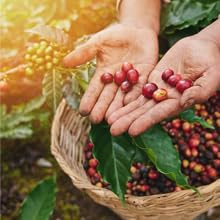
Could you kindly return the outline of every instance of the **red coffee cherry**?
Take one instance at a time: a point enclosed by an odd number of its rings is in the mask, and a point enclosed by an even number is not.
[[[119,86],[125,81],[127,76],[126,73],[127,72],[121,71],[117,71],[116,73],[115,71],[114,78],[114,82]]]
[[[128,81],[124,81],[121,85],[121,90],[125,93],[129,92],[132,88],[132,86]]]
[[[167,82],[167,80],[168,80],[170,76],[174,75],[174,71],[171,69],[166,69],[162,74],[162,76],[161,76],[164,81]]]
[[[113,82],[113,75],[110,73],[104,73],[103,75],[102,73],[101,80],[104,84],[108,84]]]
[[[131,63],[125,62],[122,64],[121,70],[126,73],[130,70],[133,69],[133,65]]]
[[[187,79],[184,79],[180,80],[178,83],[177,81],[176,88],[180,93],[183,93],[186,89],[190,88],[193,84],[193,82],[191,80]]]
[[[145,84],[142,89],[142,95],[147,98],[150,99],[152,98],[153,94],[158,88],[156,84],[154,83],[147,83],[149,84]]]
[[[170,86],[175,87],[177,83],[181,80],[181,75],[177,74],[173,74],[175,75],[171,75],[168,79],[167,81]]]
[[[137,70],[133,69],[132,69],[128,71],[127,74],[127,80],[133,85],[137,83],[139,78],[139,72]]]

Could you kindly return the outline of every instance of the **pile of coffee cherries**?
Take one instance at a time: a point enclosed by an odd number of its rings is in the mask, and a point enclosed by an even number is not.
[[[174,71],[170,69],[166,69],[162,74],[161,79],[162,77],[162,80],[169,84],[171,87],[175,87],[180,93],[183,93],[186,89],[190,88],[193,84],[193,83],[191,80],[187,79],[182,79],[180,74],[174,74]],[[142,95],[147,98],[150,99],[154,98],[154,101],[159,102],[164,100],[167,99],[167,90],[162,88],[158,88],[158,86],[154,83],[148,83],[144,85],[142,89]]]
[[[40,72],[49,71],[53,69],[53,67],[58,66],[61,62],[61,61],[66,54],[67,53],[67,49],[59,46],[54,43],[48,42],[44,40],[41,40],[41,41],[33,43],[32,45],[27,48],[27,51],[25,55],[25,61],[27,65],[26,70],[25,68],[25,73],[27,76],[31,76],[36,72]]]
[[[196,114],[204,119],[208,123],[214,126],[215,130],[206,129],[197,123],[190,123],[177,118],[167,121],[161,123],[170,136],[175,147],[179,152],[182,165],[181,166],[181,170],[188,178],[190,184],[196,187],[209,184],[220,178],[220,92],[218,92],[204,104],[196,104],[195,107]],[[134,162],[130,170],[133,177],[127,182],[127,194],[131,194],[137,196],[143,196],[178,191],[182,190],[179,186],[162,174],[158,172],[153,164],[145,164],[137,162]],[[94,146],[90,141],[84,148],[85,161],[84,159],[84,168],[91,181],[91,183],[99,187],[111,189],[109,184],[104,182],[97,170],[98,161],[93,156],[92,150]]]
[[[113,82],[114,81],[121,89],[124,93],[131,91],[133,85],[137,84],[139,79],[139,72],[135,69],[134,69],[133,65],[127,62],[126,62],[122,64],[121,70],[115,72],[115,73],[113,76],[112,74],[107,72],[103,74],[102,73],[101,80],[104,84],[108,84]]]

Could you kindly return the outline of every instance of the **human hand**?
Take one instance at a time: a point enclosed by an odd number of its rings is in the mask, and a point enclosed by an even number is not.
[[[157,35],[153,30],[141,28],[136,28],[127,24],[116,24],[96,34],[86,43],[72,52],[64,58],[64,65],[68,67],[72,67],[80,65],[90,60],[96,56],[97,60],[96,72],[91,81],[88,88],[83,97],[80,104],[79,110],[82,115],[85,116],[90,114],[90,120],[94,123],[98,123],[102,121],[104,117],[108,118],[111,113],[132,101],[136,99],[139,95],[143,85],[147,80],[149,74],[156,64],[158,56],[158,44]],[[101,75],[105,72],[109,72],[113,74],[121,68],[121,64],[126,61],[131,62],[138,71],[139,71],[140,75],[138,84],[135,85],[131,92],[125,95],[118,87],[115,83],[104,85],[100,80]]]
[[[140,95],[139,98],[113,113],[108,119],[108,123],[111,124],[111,131],[112,135],[118,135],[128,130],[130,135],[135,136],[143,132],[155,124],[168,117],[174,116],[195,103],[199,103],[205,101],[212,95],[213,95],[220,85],[220,52],[216,43],[210,40],[204,39],[197,35],[183,39],[178,42],[168,51],[149,75],[148,82],[153,82],[157,84],[159,88],[165,88],[168,92],[168,99],[157,104],[154,100],[145,99],[143,95]],[[181,74],[183,79],[191,79],[194,83],[192,87],[186,90],[181,94],[174,88],[170,86],[161,79],[162,72],[167,68],[171,68],[176,73]]]

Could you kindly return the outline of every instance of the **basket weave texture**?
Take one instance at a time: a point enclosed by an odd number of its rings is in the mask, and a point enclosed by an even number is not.
[[[135,220],[167,220],[165,219],[174,220],[188,220],[192,219],[211,208],[220,205],[220,179],[209,185],[198,188],[201,193],[201,196],[189,190],[183,190],[178,192],[142,197],[137,197],[129,195],[126,195],[126,206],[123,206],[120,200],[109,190],[97,187],[91,184],[90,181],[85,172],[82,164],[83,158],[83,147],[87,141],[90,124],[88,119],[81,117],[78,112],[76,112],[69,108],[63,99],[58,108],[54,120],[52,128],[52,139],[51,150],[56,159],[63,170],[71,179],[73,183],[78,189],[86,191],[93,200],[100,204],[108,207],[124,219]]]

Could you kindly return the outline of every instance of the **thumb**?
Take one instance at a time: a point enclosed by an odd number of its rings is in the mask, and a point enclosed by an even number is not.
[[[190,88],[184,91],[184,92],[180,100],[180,104],[183,108],[187,108],[194,104],[195,103],[200,103],[205,101],[209,99],[216,91],[220,85],[220,78],[218,74],[216,69],[215,72],[209,73],[208,75],[208,73],[204,75],[195,81],[193,86]]]
[[[98,51],[97,42],[95,39],[90,39],[90,40],[86,42],[86,43],[81,46],[80,46],[70,53],[65,57],[64,57],[63,61],[63,65],[66,67],[74,67],[83,64],[87,62],[95,57]]]

